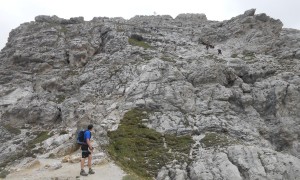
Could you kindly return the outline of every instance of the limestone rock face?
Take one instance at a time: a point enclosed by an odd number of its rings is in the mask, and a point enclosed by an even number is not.
[[[246,16],[254,16],[256,9],[252,9],[245,11],[244,14]]]
[[[85,127],[92,122],[95,126],[94,138],[100,149],[109,142],[106,132],[116,129],[125,112],[137,107],[152,110],[149,119],[142,120],[146,126],[160,132],[193,136],[195,143],[190,151],[191,162],[171,162],[159,171],[156,178],[161,180],[174,179],[182,180],[187,179],[296,179],[300,177],[300,73],[300,30],[284,29],[280,20],[276,20],[264,14],[255,14],[254,8],[236,17],[222,22],[210,21],[202,14],[180,14],[174,19],[170,16],[136,16],[130,19],[97,17],[90,21],[86,21],[81,17],[66,20],[55,16],[37,16],[33,22],[25,23],[12,30],[7,43],[0,53],[0,165],[10,166],[19,161],[7,162],[8,157],[17,160],[25,157],[50,156],[52,152],[59,156],[64,156],[76,149],[75,142],[76,131]],[[218,134],[206,144],[201,140],[210,137],[208,133]],[[226,143],[219,144],[218,138],[227,138]],[[40,132],[46,132],[43,137],[39,137]],[[223,53],[218,55],[217,48]]]
[[[247,146],[235,145],[223,150],[225,152],[214,152],[210,150],[202,151],[200,153],[204,156],[195,160],[190,167],[190,179],[235,179],[297,179],[299,176],[299,169],[300,167],[299,160],[290,155],[286,155],[273,151],[269,149],[262,149],[255,147],[251,146]]]
[[[181,23],[182,23],[183,26],[188,25],[199,25],[205,23],[207,20],[207,18],[205,14],[192,14],[189,13],[185,14],[180,14],[174,19],[177,21]]]

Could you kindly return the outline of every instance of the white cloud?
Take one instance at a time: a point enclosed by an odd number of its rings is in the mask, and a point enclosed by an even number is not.
[[[154,12],[161,15],[166,14],[176,17],[180,13],[205,13],[210,20],[220,20],[229,19],[232,17],[242,13],[246,10],[252,8],[257,8],[257,12],[260,13],[264,12],[273,17],[281,19],[286,27],[296,28],[300,29],[300,22],[295,18],[300,17],[300,11],[298,11],[298,7],[300,7],[300,2],[293,0],[287,0],[283,1],[279,0],[193,0],[177,1],[155,0],[148,1],[128,0],[101,0],[103,1],[95,0],[22,0],[0,0],[0,48],[4,47],[11,29],[15,28],[22,23],[34,20],[34,17],[38,15],[56,15],[63,18],[67,18],[80,16],[84,16],[86,21],[95,17],[102,16],[113,17],[120,16],[128,19],[136,15],[153,15]]]

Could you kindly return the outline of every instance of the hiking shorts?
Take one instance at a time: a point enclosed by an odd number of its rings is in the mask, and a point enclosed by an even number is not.
[[[86,158],[92,153],[88,150],[88,146],[87,145],[83,145],[81,146],[82,154],[82,158]]]

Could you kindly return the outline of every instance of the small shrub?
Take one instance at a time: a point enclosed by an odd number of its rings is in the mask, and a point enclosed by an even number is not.
[[[43,154],[45,151],[45,149],[41,147],[40,148],[32,150],[32,153],[37,154]]]
[[[226,135],[225,134],[221,134],[212,132],[207,132],[209,133],[206,133],[204,138],[199,141],[207,148],[212,147],[222,147],[231,145],[239,143],[236,140],[232,139]]]
[[[62,27],[58,30],[62,33],[65,33],[65,35],[68,31],[68,29],[64,26],[60,26]]]
[[[54,135],[55,134],[54,131],[51,131],[50,133],[50,137]]]
[[[255,53],[251,51],[245,50],[241,53],[245,56],[250,57],[255,57]]]
[[[239,55],[235,53],[230,56],[233,58],[235,58]]]
[[[0,168],[2,168],[6,167],[9,163],[14,162],[14,161],[19,159],[25,156],[25,153],[23,152],[12,152],[12,153],[5,161],[0,164]]]
[[[171,62],[175,63],[176,61],[170,57],[166,56],[162,56],[161,59],[164,61]]]
[[[55,156],[52,152],[51,154],[49,154],[48,158],[52,158],[51,159],[55,158]]]
[[[9,124],[7,124],[3,126],[6,130],[13,134],[17,135],[21,134],[21,130],[17,128],[13,127]]]
[[[56,95],[55,103],[56,102],[58,104],[62,103],[66,98],[66,96],[64,95]]]
[[[42,131],[38,133],[36,138],[28,142],[28,147],[30,148],[34,148],[36,144],[40,143],[49,138],[54,134],[49,134],[49,132],[47,131]]]
[[[125,31],[123,27],[122,29],[122,26],[119,25],[119,27],[118,25],[116,31],[119,32],[124,32]]]
[[[20,140],[16,140],[11,143],[15,144],[19,144],[24,141],[22,140],[24,139],[18,139]]]
[[[170,148],[174,151],[180,152],[185,154],[189,154],[190,149],[190,145],[194,142],[191,137],[190,135],[180,136],[179,137],[172,135],[165,135],[165,139],[168,146]]]
[[[6,178],[6,177],[10,172],[6,170],[1,170],[0,173],[0,178],[4,178],[2,179]]]
[[[74,76],[79,75],[79,72],[75,70],[70,70],[66,73],[68,73],[68,76]]]
[[[36,158],[36,155],[34,155],[34,152],[30,150],[27,150],[24,155],[25,157],[29,157]]]
[[[148,61],[149,60],[153,59],[153,57],[147,54],[143,55],[140,56],[143,58],[143,59]]]
[[[68,131],[65,130],[61,130],[59,134],[60,135],[68,134]]]
[[[129,38],[128,41],[130,45],[142,47],[145,49],[148,49],[152,47],[147,43],[143,41],[141,41],[131,38]]]

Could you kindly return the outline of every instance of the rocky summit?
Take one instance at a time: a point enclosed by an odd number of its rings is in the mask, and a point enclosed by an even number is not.
[[[146,16],[136,16],[128,20],[117,18],[96,17],[90,21],[86,21],[81,17],[63,19],[56,16],[37,16],[34,21],[22,24],[10,32],[7,44],[0,52],[0,170],[3,175],[16,171],[17,166],[41,158],[59,158],[70,154],[78,148],[75,142],[78,130],[93,122],[95,131],[93,137],[95,146],[108,160],[112,159],[127,171],[138,175],[140,179],[175,180],[233,180],[246,179],[294,180],[300,178],[300,30],[283,28],[283,23],[264,14],[255,14],[255,9],[250,9],[243,14],[221,22],[208,20],[204,14],[180,14],[175,19],[168,15]],[[137,172],[131,166],[137,165],[141,170]],[[135,140],[122,141],[128,136]],[[127,149],[132,147],[141,149]]]

